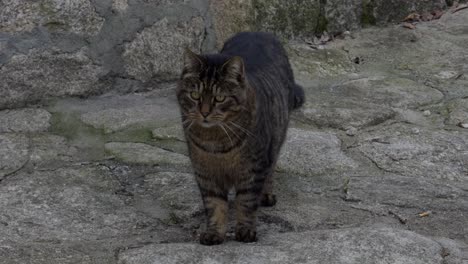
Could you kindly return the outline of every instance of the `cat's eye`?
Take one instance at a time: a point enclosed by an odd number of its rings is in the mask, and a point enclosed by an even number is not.
[[[216,101],[219,102],[223,102],[224,101],[226,97],[222,95],[217,95],[215,98]]]
[[[201,99],[200,98],[200,93],[195,91],[194,91],[190,93],[191,98],[195,100]]]

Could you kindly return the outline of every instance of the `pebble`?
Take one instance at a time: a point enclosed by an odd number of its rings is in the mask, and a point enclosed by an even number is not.
[[[425,110],[423,113],[424,116],[430,116],[431,115],[431,111],[429,110]]]
[[[460,127],[467,129],[468,127],[468,123],[465,123],[461,122],[457,125]]]
[[[346,134],[349,136],[355,136],[357,133],[357,129],[353,127],[349,127],[346,131]]]

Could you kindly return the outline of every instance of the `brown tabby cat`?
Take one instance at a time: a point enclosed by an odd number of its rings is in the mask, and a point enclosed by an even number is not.
[[[291,110],[300,107],[304,101],[304,93],[301,87],[295,84],[294,77],[285,51],[278,40],[273,35],[266,33],[243,32],[238,34],[226,42],[220,54],[206,55],[197,55],[187,49],[184,60],[184,67],[177,91],[185,134],[188,144],[190,156],[204,204],[207,218],[206,231],[201,234],[199,243],[207,245],[221,244],[224,240],[227,225],[228,193],[233,187],[237,193],[235,202],[237,214],[236,240],[244,242],[256,242],[256,212],[258,205],[273,206],[276,202],[276,197],[272,192],[272,176],[281,146],[285,138]]]

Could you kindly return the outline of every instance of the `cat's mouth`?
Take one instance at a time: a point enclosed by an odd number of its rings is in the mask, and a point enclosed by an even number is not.
[[[204,127],[205,128],[209,128],[217,125],[217,123],[216,122],[212,122],[205,119],[203,120],[200,122],[199,121],[200,126]]]

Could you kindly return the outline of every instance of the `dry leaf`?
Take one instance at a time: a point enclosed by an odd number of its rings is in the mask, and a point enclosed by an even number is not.
[[[415,29],[416,27],[416,26],[410,23],[405,22],[402,26],[405,28],[411,29]]]
[[[430,215],[431,213],[431,211],[425,211],[427,212],[423,212],[418,215],[421,217],[426,217]]]
[[[410,14],[402,20],[404,21],[402,22],[416,22],[421,20],[421,15],[417,13],[412,13]]]
[[[455,13],[461,10],[468,8],[468,4],[461,4],[463,5],[458,5],[458,7],[457,7],[451,11],[451,13]]]

